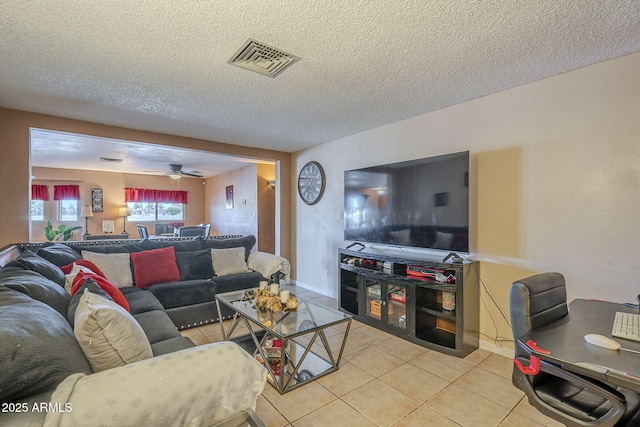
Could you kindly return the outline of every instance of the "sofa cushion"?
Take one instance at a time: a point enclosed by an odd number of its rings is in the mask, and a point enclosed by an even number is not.
[[[64,286],[65,280],[64,274],[59,267],[43,258],[28,250],[24,250],[18,257],[7,264],[6,266],[13,267],[21,267],[26,270],[31,270],[36,272],[62,286]]]
[[[246,260],[244,256],[245,248],[241,247],[235,247],[237,248],[219,249],[211,249],[211,257],[214,271],[216,276],[222,276],[226,275],[250,272],[251,270],[248,268]]]
[[[200,251],[176,252],[176,261],[180,274],[180,281],[203,279],[208,279],[214,276],[214,272],[210,250],[202,250]]]
[[[74,296],[86,281],[89,279],[93,280],[96,284],[110,296],[112,300],[129,313],[130,309],[128,302],[120,290],[116,287],[107,279],[94,273],[89,273],[81,271],[76,277],[72,286],[71,295]]]
[[[206,302],[215,301],[215,285],[209,280],[200,280],[182,281],[178,283],[174,282],[156,284],[148,289],[160,302],[165,309],[184,306]]]
[[[58,266],[63,266],[71,263],[76,260],[81,259],[80,254],[69,246],[59,243],[46,242],[44,247],[40,248],[36,253],[36,254]]]
[[[264,279],[260,273],[254,272],[247,273],[243,273],[223,276],[218,276],[212,279],[212,283],[214,284],[216,294],[240,290],[243,289],[249,289],[258,287],[260,282]]]
[[[141,327],[145,334],[150,344],[154,344],[172,338],[180,337],[181,335],[164,310],[152,310],[135,315],[134,317]]]
[[[247,260],[250,253],[256,242],[256,238],[252,235],[249,235],[238,238],[220,239],[210,238],[206,238],[198,237],[201,241],[202,249],[224,249],[237,247],[241,247],[245,248],[245,260]]]
[[[91,373],[91,369],[80,348],[66,319],[52,308],[20,292],[0,286],[0,402],[17,401],[25,397],[52,389],[73,373]]]
[[[144,289],[158,283],[180,281],[180,274],[176,262],[175,247],[164,248],[144,251],[131,254],[131,260],[133,267],[136,287]]]
[[[183,336],[179,336],[173,338],[155,343],[151,345],[154,356],[159,356],[171,353],[193,347],[196,345],[188,338]]]
[[[123,288],[122,292],[124,296],[129,304],[131,314],[134,315],[144,312],[154,310],[164,310],[164,308],[158,300],[150,291],[133,287],[131,288]]]
[[[67,310],[71,297],[61,286],[38,273],[30,270],[25,270],[20,267],[12,267],[8,266],[0,269],[0,283],[5,286],[20,292],[51,307],[66,318]]]
[[[67,315],[67,319],[71,326],[73,327],[75,323],[75,315],[80,299],[84,293],[84,290],[87,289],[91,292],[113,301],[113,299],[94,281],[89,277],[82,285],[71,299],[71,300],[68,306]]]
[[[75,323],[74,334],[93,370],[97,372],[147,359],[153,356],[150,344],[143,330],[133,317],[119,305],[107,299],[92,293],[86,288],[79,302],[75,317]]]
[[[104,274],[109,281],[119,288],[133,286],[133,277],[130,264],[130,253],[99,253],[87,251],[82,251],[82,257],[86,260],[93,262]]]

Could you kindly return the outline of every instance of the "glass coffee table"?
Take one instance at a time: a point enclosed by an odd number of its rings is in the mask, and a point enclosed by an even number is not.
[[[257,310],[251,296],[254,290],[246,290],[224,293],[216,295],[216,304],[220,313],[220,303],[234,311],[227,332],[222,321],[220,323],[223,339],[233,341],[239,344],[265,366],[269,372],[267,380],[281,395],[308,382],[338,370],[350,328],[352,319],[350,315],[298,297],[299,306],[297,311],[273,313],[269,311]],[[327,329],[345,323],[344,336],[336,343],[338,334],[331,337],[338,354],[333,353],[329,340],[326,335]],[[233,337],[239,324],[244,324],[249,333]]]

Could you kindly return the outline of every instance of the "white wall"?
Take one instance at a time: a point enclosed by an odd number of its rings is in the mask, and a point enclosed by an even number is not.
[[[212,225],[211,234],[216,235],[237,234],[258,236],[258,222],[257,218],[258,202],[256,183],[257,183],[257,171],[255,163],[245,167],[221,175],[215,176],[206,180],[205,191],[208,216],[206,221]],[[233,186],[233,206],[229,209],[226,205],[226,190],[227,186]]]
[[[295,232],[294,253],[297,283],[336,297],[338,279],[337,248],[343,245],[343,171],[349,169],[468,150],[471,154],[470,177],[471,258],[481,260],[480,275],[486,286],[482,296],[488,308],[481,304],[481,331],[487,341],[512,336],[509,327],[487,297],[489,291],[508,318],[508,288],[512,281],[538,272],[559,270],[567,277],[569,299],[584,297],[633,302],[640,291],[640,62],[639,52],[403,121],[340,139],[297,153],[292,174],[296,176],[302,165],[311,160],[319,161],[327,173],[327,187],[323,199],[315,206],[307,206],[296,197],[294,206]]]

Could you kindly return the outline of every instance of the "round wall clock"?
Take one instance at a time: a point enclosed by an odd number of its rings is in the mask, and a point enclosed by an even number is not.
[[[298,191],[301,198],[307,205],[312,205],[318,202],[322,197],[325,187],[325,174],[321,165],[315,161],[309,161],[300,171],[298,178]]]

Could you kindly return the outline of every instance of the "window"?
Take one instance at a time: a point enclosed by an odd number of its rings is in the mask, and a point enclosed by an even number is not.
[[[78,221],[78,200],[58,200],[59,208],[59,221],[63,222],[68,221]]]
[[[44,221],[44,201],[42,200],[31,200],[30,209],[30,213],[31,221]]]
[[[182,221],[184,220],[184,204],[177,203],[147,202],[128,202],[127,205],[130,211],[130,215],[127,219],[134,222],[153,221],[173,221],[177,220]]]

